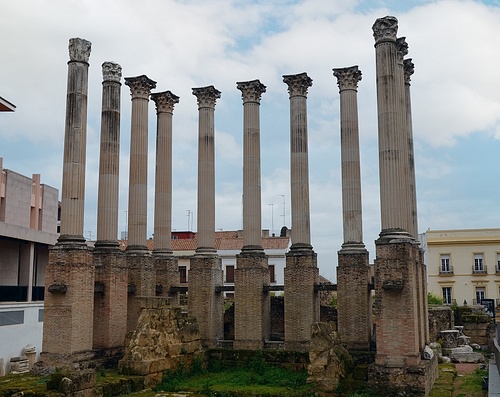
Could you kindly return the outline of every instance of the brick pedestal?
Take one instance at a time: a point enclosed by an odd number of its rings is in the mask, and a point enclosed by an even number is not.
[[[127,308],[128,274],[125,255],[115,242],[115,246],[105,247],[96,244],[93,254],[95,269],[94,316],[94,322],[93,345],[94,349],[108,349],[123,348],[125,340],[125,335],[127,331]]]
[[[136,330],[137,321],[139,317],[141,308],[139,302],[140,298],[155,296],[155,270],[153,260],[151,254],[145,250],[132,250],[126,252],[126,258],[128,270],[128,291],[127,314],[127,332]]]
[[[420,333],[422,316],[419,312],[420,307],[418,289],[421,275],[419,259],[421,260],[420,250],[416,242],[409,237],[408,233],[397,229],[393,230],[389,229],[382,232],[376,242],[375,279],[376,297],[375,301],[377,353],[376,358],[376,364],[392,367],[401,367],[418,365],[420,361],[420,355],[424,345],[420,340]]]
[[[45,274],[45,290],[43,336],[43,352],[69,355],[73,353],[92,349],[93,339],[93,311],[94,289],[94,269],[91,252],[83,241],[65,244],[58,244],[49,250],[49,260]]]
[[[241,254],[237,255],[237,265],[235,271],[235,334],[234,349],[262,349],[264,346],[264,341],[269,338],[270,330],[270,298],[268,293],[264,291],[264,286],[268,286],[270,282],[270,278],[268,266],[268,258],[263,251],[251,252],[245,253],[244,250]]]
[[[215,291],[215,287],[223,285],[223,274],[221,266],[221,259],[216,256],[208,256],[196,255],[191,258],[189,274],[188,310],[190,316],[196,318],[200,329],[200,334],[202,346],[208,348],[215,347],[218,339],[223,339],[223,294]]]
[[[170,254],[162,254],[154,252],[153,255],[154,264],[156,275],[156,296],[161,297],[168,297],[171,305],[177,306],[180,304],[179,297],[179,293],[170,293],[170,287],[180,285],[180,275],[178,267],[178,260]]]
[[[310,246],[302,248],[298,245],[299,247],[292,246],[291,250],[286,254],[286,266],[284,275],[285,307],[285,350],[308,351],[311,338],[311,325],[315,322],[319,322],[319,304],[318,295],[314,287],[318,282],[319,278],[319,272],[317,266],[317,256]]]
[[[363,248],[351,247],[345,243],[342,248],[338,253],[337,282],[338,287],[337,291],[338,313],[338,331],[340,335],[342,344],[349,350],[370,350],[372,324],[371,315],[371,294],[369,288],[370,277],[369,258],[369,254],[367,250]]]

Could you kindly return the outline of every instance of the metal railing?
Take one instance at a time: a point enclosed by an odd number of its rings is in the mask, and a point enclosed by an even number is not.
[[[473,265],[472,268],[472,273],[475,274],[487,274],[487,265],[483,265],[482,267],[477,267]]]
[[[445,269],[441,266],[439,266],[439,274],[442,275],[446,276],[447,275],[453,275],[454,273],[454,271],[453,266],[448,266],[448,269]]]

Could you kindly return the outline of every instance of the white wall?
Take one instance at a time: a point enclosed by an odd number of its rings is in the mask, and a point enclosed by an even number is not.
[[[43,302],[36,303],[18,303],[0,304],[0,316],[8,316],[8,312],[15,311],[24,311],[24,323],[22,324],[0,326],[0,359],[3,358],[4,366],[3,371],[6,375],[10,370],[10,358],[23,355],[23,348],[27,345],[31,345],[35,346],[38,361],[42,345],[43,322],[38,322],[39,314],[39,310],[43,308]]]

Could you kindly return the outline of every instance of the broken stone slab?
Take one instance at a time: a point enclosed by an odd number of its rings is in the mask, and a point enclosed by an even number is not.
[[[473,353],[454,353],[450,355],[450,358],[452,362],[457,363],[483,363],[485,362],[484,357],[481,353],[471,352]]]
[[[434,356],[434,352],[427,344],[424,348],[422,355],[422,358],[425,360],[431,360]]]

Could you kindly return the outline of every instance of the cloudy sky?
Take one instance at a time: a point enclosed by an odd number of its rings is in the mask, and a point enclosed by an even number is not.
[[[305,72],[314,80],[308,96],[311,215],[311,232],[321,274],[334,280],[337,252],[343,242],[342,229],[339,110],[339,93],[331,68],[358,65],[364,75],[358,89],[364,240],[374,261],[374,241],[380,231],[374,42],[371,28],[376,18],[392,15],[399,19],[399,36],[406,36],[415,69],[411,85],[417,180],[419,231],[434,229],[500,227],[500,94],[500,48],[500,1],[428,0],[147,0],[19,0],[4,2],[0,13],[0,95],[17,106],[16,112],[0,114],[0,152],[4,167],[26,175],[41,173],[43,182],[60,189],[61,185],[68,49],[68,39],[79,36],[92,42],[89,81],[85,238],[95,238],[101,101],[102,63],[111,60],[122,65],[124,78],[143,74],[158,82],[156,91],[170,90],[181,98],[173,117],[173,230],[196,229],[197,143],[198,106],[190,88],[213,85],[222,92],[215,111],[216,143],[216,228],[229,231],[242,228],[242,100],[235,82],[258,79],[268,87],[261,102],[262,188],[262,226],[278,233],[282,225],[290,226],[289,142],[289,98],[281,75]],[[131,100],[128,86],[122,86],[122,105],[119,230],[126,230],[127,190]],[[156,119],[154,104],[149,102],[149,202],[148,237],[153,230],[154,165]]]

